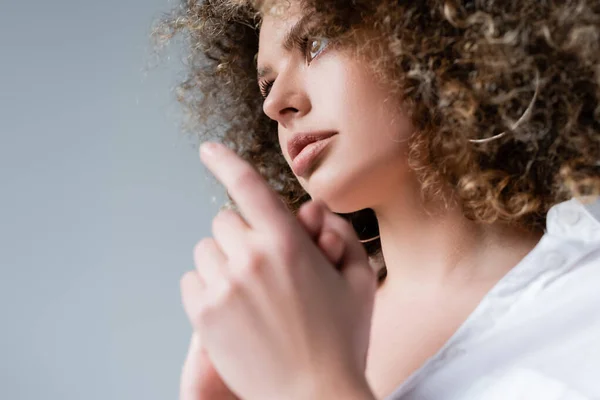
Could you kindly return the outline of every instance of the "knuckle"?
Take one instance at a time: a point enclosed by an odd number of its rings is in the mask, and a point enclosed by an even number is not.
[[[200,256],[205,253],[208,249],[210,249],[213,244],[213,240],[210,238],[204,238],[199,241],[198,241],[194,247],[193,251],[195,256]]]
[[[230,279],[223,284],[219,290],[215,292],[211,300],[207,303],[208,312],[216,312],[221,309],[225,308],[231,301],[233,299],[239,296],[242,291],[242,283],[234,279]]]
[[[193,251],[193,259],[195,263],[198,263],[205,259],[206,256],[211,252],[215,245],[213,238],[204,238],[195,244]]]
[[[252,169],[248,168],[240,172],[232,184],[232,189],[238,192],[246,192],[257,185],[261,183],[260,178],[257,173],[257,172]]]
[[[197,279],[195,271],[190,270],[183,274],[181,278],[180,279],[180,288],[182,295],[186,290],[186,289],[189,285],[195,279]]]
[[[239,268],[243,276],[258,276],[263,272],[265,265],[266,258],[264,254],[260,251],[254,249],[246,252],[243,259],[240,264]]]
[[[236,279],[229,279],[223,288],[221,296],[221,301],[223,304],[230,301],[232,299],[238,297],[243,292],[244,283]]]
[[[218,229],[219,229],[220,226],[225,225],[233,218],[235,218],[237,214],[233,210],[225,209],[226,210],[222,210],[213,218],[212,223],[212,228],[213,232]]]
[[[242,289],[240,284],[233,280],[228,280],[222,284],[219,289],[214,290],[202,305],[198,307],[196,314],[192,317],[195,323],[199,324],[201,326],[205,326],[210,324],[216,316],[221,314],[222,310],[226,309],[231,300],[239,295]]]

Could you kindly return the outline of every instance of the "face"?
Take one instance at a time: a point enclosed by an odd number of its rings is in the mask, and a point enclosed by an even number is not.
[[[258,59],[259,83],[267,93],[263,108],[266,115],[278,123],[278,137],[284,156],[304,188],[312,198],[322,199],[334,212],[347,213],[377,206],[389,196],[391,187],[399,187],[408,174],[406,155],[407,140],[412,131],[408,118],[401,113],[397,104],[388,98],[388,93],[378,84],[365,63],[352,58],[348,51],[336,47],[326,38],[308,38],[306,49],[297,44],[289,50],[284,47],[285,36],[297,21],[301,21],[302,13],[296,5],[281,17],[266,14],[261,25]]]

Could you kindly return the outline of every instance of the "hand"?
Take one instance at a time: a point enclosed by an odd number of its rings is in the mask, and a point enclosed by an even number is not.
[[[240,400],[237,396],[228,388],[219,375],[202,345],[198,333],[193,333],[187,356],[182,370],[180,382],[180,400]],[[297,220],[313,240],[332,265],[338,265],[341,261],[344,250],[344,245],[339,232],[344,223],[331,217],[331,213],[323,202],[317,201],[311,201],[302,205],[297,215]]]
[[[344,245],[339,272],[335,270],[304,229],[251,167],[223,146],[216,146],[210,154],[203,152],[203,161],[228,189],[246,219],[231,211],[222,211],[213,222],[214,239],[205,239],[196,246],[195,257],[197,271],[186,274],[181,283],[184,306],[216,370],[233,393],[245,399],[291,398],[295,395],[306,398],[315,398],[326,393],[330,385],[337,384],[335,396],[339,397],[341,391],[356,398],[371,396],[364,375],[376,281],[375,274],[369,266],[366,255],[353,230],[345,221],[329,212],[328,217],[335,217],[344,222],[338,236]]]
[[[219,375],[202,345],[199,335],[194,331],[191,340],[187,356],[182,371],[180,381],[180,400],[239,400],[239,398],[228,388]]]

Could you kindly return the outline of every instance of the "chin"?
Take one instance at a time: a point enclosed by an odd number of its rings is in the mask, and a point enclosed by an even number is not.
[[[313,200],[319,199],[323,201],[332,212],[344,214],[358,211],[368,207],[368,198],[365,194],[369,192],[365,186],[369,185],[361,185],[361,179],[354,179],[346,174],[339,171],[334,172],[325,168],[319,168],[306,179],[300,178],[300,183]]]

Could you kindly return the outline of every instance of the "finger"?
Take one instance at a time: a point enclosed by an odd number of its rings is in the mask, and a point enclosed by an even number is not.
[[[238,399],[225,384],[216,370],[206,351],[202,347],[200,339],[198,334],[194,331],[190,344],[187,356],[182,371],[180,381],[180,400],[200,400],[204,399],[233,400]]]
[[[201,279],[196,270],[192,271],[189,271],[184,274],[180,281],[181,298],[184,310],[194,329],[197,330],[196,324],[198,320],[197,316],[200,314],[204,298],[205,285],[201,283]]]
[[[246,247],[250,228],[239,214],[233,210],[223,210],[213,219],[212,228],[213,235],[218,245],[221,249],[225,257],[230,260],[235,259],[236,255],[240,253],[240,250]]]
[[[198,242],[194,248],[194,261],[198,274],[205,285],[205,291],[218,291],[227,285],[228,277],[226,264],[228,260],[220,248],[217,242],[211,238],[206,238]]]
[[[376,273],[370,265],[368,259],[364,246],[360,243],[355,231],[351,224],[339,216],[333,213],[325,213],[324,229],[328,231],[333,231],[339,236],[343,244],[343,249],[340,263],[342,275],[354,285],[365,285],[369,288],[376,287]]]
[[[323,203],[318,200],[314,201],[309,201],[301,206],[296,216],[300,224],[314,241],[317,241],[322,231],[324,219],[324,210]]]
[[[359,241],[359,239],[352,225],[341,217],[331,212],[324,214],[323,230],[333,232],[338,235],[344,244],[343,257],[343,262],[345,263],[358,261],[358,263],[366,259],[366,253],[363,246]]]
[[[199,336],[195,331],[192,336],[181,374],[180,383],[180,400],[196,400],[201,390],[201,381],[199,377],[205,367],[204,362],[206,358],[202,357],[203,351]]]
[[[273,232],[278,234],[283,231],[289,230],[290,225],[295,224],[295,220],[289,211],[256,170],[248,163],[227,147],[218,143],[205,143],[200,149],[201,159],[207,167],[225,187],[233,201],[236,203],[249,226],[254,229],[259,229]]]
[[[339,268],[341,263],[344,252],[345,245],[341,237],[336,233],[332,231],[324,231],[318,239],[318,245],[321,250],[326,256],[330,263]]]
[[[323,201],[319,200],[313,200],[302,205],[297,214],[297,218],[300,224],[319,247],[322,253],[326,256],[330,263],[335,266],[339,264],[343,251],[344,245],[339,236],[332,231],[324,231],[324,217],[326,213],[330,213],[329,209]]]

